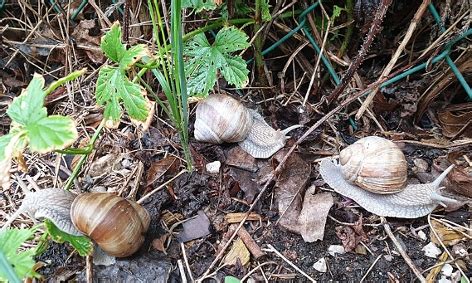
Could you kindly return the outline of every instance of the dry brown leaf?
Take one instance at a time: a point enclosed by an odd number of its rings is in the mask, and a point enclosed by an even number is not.
[[[235,265],[237,262],[239,260],[243,266],[247,264],[248,263],[250,258],[250,254],[243,241],[239,238],[233,243],[233,244],[230,250],[226,256],[225,257],[223,261],[226,265]]]
[[[163,252],[165,254],[166,254],[165,243],[169,235],[170,234],[163,234],[165,235],[161,235],[159,238],[155,238],[152,242],[152,245],[155,250]]]
[[[432,219],[431,223],[432,225],[432,229],[438,234],[439,238],[444,245],[450,246],[454,245],[463,240],[468,239],[463,235],[467,233],[466,229],[458,228],[453,229],[446,226],[442,223],[436,220]],[[431,231],[430,235],[431,239],[432,242],[438,245],[440,244],[434,233]]]
[[[157,180],[163,176],[174,164],[177,164],[177,158],[173,156],[169,156],[165,158],[152,163],[147,172],[146,181],[146,186],[150,186],[151,185]]]
[[[244,192],[244,200],[251,204],[260,189],[258,183],[254,181],[255,177],[251,172],[237,168],[233,167],[229,170],[228,174],[237,184],[235,189],[235,184],[230,187],[234,188],[229,193],[234,196],[237,192],[237,187]]]
[[[298,223],[300,227],[300,232],[305,242],[314,242],[318,240],[322,240],[324,236],[324,232],[327,216],[331,207],[334,203],[334,199],[330,193],[321,193],[315,194],[315,186],[309,188],[305,194],[302,210],[298,218]]]
[[[436,278],[439,273],[441,272],[442,266],[443,265],[439,265],[431,269],[426,278],[426,281],[429,282],[436,282]],[[443,252],[439,258],[437,264],[444,263],[448,258],[448,254],[445,252]]]
[[[95,177],[100,176],[106,173],[111,172],[115,164],[121,159],[121,155],[117,153],[110,153],[108,154],[103,156],[96,160],[92,163],[88,172],[88,173],[91,177]]]
[[[226,159],[225,163],[228,165],[232,166],[249,171],[253,172],[257,172],[258,168],[256,164],[255,158],[250,155],[244,151],[243,151],[241,147],[237,146],[229,150],[226,154]]]
[[[462,168],[457,166],[448,174],[447,179],[450,185],[448,187],[457,193],[472,198],[472,167]]]
[[[441,125],[442,130],[444,136],[449,137],[454,137],[460,133],[466,137],[472,137],[472,103],[463,103],[465,104],[460,104],[449,107],[438,113],[438,119]]]

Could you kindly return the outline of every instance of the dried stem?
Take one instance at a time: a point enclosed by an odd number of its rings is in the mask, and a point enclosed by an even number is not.
[[[382,22],[388,8],[392,2],[392,0],[382,0],[377,9],[373,20],[371,26],[363,43],[355,59],[350,64],[346,73],[341,80],[341,82],[328,97],[328,107],[333,102],[337,100],[340,94],[342,93],[349,83],[362,62],[363,62],[368,51],[375,37],[379,34],[382,29]]]

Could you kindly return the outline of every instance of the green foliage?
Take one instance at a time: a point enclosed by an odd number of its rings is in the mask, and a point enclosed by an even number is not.
[[[150,105],[146,97],[146,92],[144,88],[138,84],[130,81],[127,75],[127,71],[144,56],[148,56],[149,53],[145,45],[140,44],[127,49],[125,45],[121,42],[121,29],[119,22],[115,22],[109,31],[103,37],[100,46],[104,53],[109,59],[118,64],[118,66],[113,66],[105,65],[100,69],[98,78],[96,84],[96,96],[97,104],[105,107],[104,116],[107,127],[117,127],[119,123],[122,113],[121,102],[131,118],[140,121],[145,121],[150,112]]]
[[[270,6],[268,0],[263,0],[261,4],[262,20],[266,22],[266,21],[270,21],[272,18],[270,11]]]
[[[232,276],[225,276],[224,283],[238,283],[242,282],[237,278]]]
[[[183,0],[182,3],[182,8],[189,8],[194,9],[197,13],[202,11],[205,10],[209,11],[217,8],[217,5],[216,5],[214,0]]]
[[[47,116],[47,110],[44,106],[44,100],[46,93],[44,90],[44,78],[36,73],[26,89],[22,91],[22,94],[14,99],[7,111],[7,115],[12,119],[12,126],[9,134],[0,138],[0,143],[2,150],[0,153],[0,160],[10,157],[5,155],[13,155],[22,150],[28,143],[32,152],[44,153],[63,148],[68,146],[74,142],[78,135],[76,130],[75,123],[71,118],[57,115]],[[9,152],[5,151],[9,148]]]
[[[338,6],[336,5],[334,5],[333,8],[333,12],[331,16],[331,20],[333,21],[340,16],[342,11],[346,11],[346,9]]]
[[[0,281],[2,282],[8,280],[12,282],[19,282],[18,278],[35,277],[39,277],[39,275],[32,270],[35,263],[33,257],[36,251],[36,248],[32,248],[21,251],[18,251],[22,244],[33,236],[37,228],[32,228],[30,229],[6,229],[0,231]]]
[[[93,244],[89,238],[85,236],[76,236],[66,233],[55,226],[53,222],[47,219],[44,222],[47,229],[47,233],[51,236],[52,240],[58,243],[62,243],[67,242],[71,244],[79,254],[80,256],[84,256],[91,255],[93,251]]]
[[[233,27],[225,27],[219,31],[212,45],[203,33],[197,35],[188,42],[186,46],[185,53],[189,58],[185,66],[188,83],[188,87],[189,95],[207,95],[209,91],[215,85],[217,78],[217,73],[219,70],[228,83],[235,85],[237,87],[244,87],[248,82],[248,71],[246,63],[240,56],[233,55],[234,52],[242,50],[249,47],[248,36],[243,32]]]

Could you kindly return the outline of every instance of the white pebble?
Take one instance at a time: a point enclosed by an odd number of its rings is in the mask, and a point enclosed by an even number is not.
[[[441,283],[452,283],[452,281],[448,279],[444,276],[440,276],[442,277],[436,282]]]
[[[221,162],[219,161],[213,161],[215,162],[208,163],[206,164],[206,168],[207,172],[211,174],[215,174],[219,173],[220,168],[221,166]]]
[[[328,252],[331,256],[335,256],[337,254],[344,254],[345,252],[345,250],[343,246],[341,245],[332,245],[328,247]]]
[[[441,270],[441,272],[444,276],[449,277],[451,276],[453,271],[453,267],[449,264],[444,264]]]
[[[419,237],[419,238],[424,241],[428,240],[427,239],[427,237],[425,233],[421,230],[417,233]]]
[[[436,257],[442,253],[441,251],[434,243],[430,242],[430,243],[423,247],[422,251],[424,251],[426,256],[433,258],[438,258]]]
[[[320,258],[317,262],[313,264],[313,268],[318,271],[323,273],[327,272],[327,267],[326,260],[324,258]]]

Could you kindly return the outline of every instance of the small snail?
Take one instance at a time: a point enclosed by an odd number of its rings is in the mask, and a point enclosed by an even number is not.
[[[371,136],[363,138],[341,151],[340,156],[340,165],[326,159],[321,162],[319,170],[324,181],[337,192],[352,199],[369,212],[382,216],[404,218],[416,218],[424,216],[430,213],[439,205],[457,203],[459,201],[440,195],[440,183],[452,169],[453,165],[448,168],[431,183],[407,185],[407,165],[404,155],[394,143],[383,138]]]
[[[197,141],[207,142],[215,144],[238,142],[241,148],[255,158],[268,158],[280,149],[284,147],[285,143],[288,138],[286,134],[292,130],[301,126],[295,125],[284,130],[275,130],[265,122],[262,116],[255,111],[247,108],[235,99],[227,95],[211,95],[199,103],[196,110],[196,118],[194,135]]]
[[[137,203],[110,193],[87,193],[76,195],[66,190],[49,188],[26,194],[21,206],[8,220],[2,229],[7,227],[22,213],[26,213],[37,219],[42,218],[49,218],[60,230],[73,235],[81,235],[85,234],[93,240],[109,255],[119,257],[126,257],[136,252],[144,241],[144,235],[149,226],[150,217],[147,211]]]

